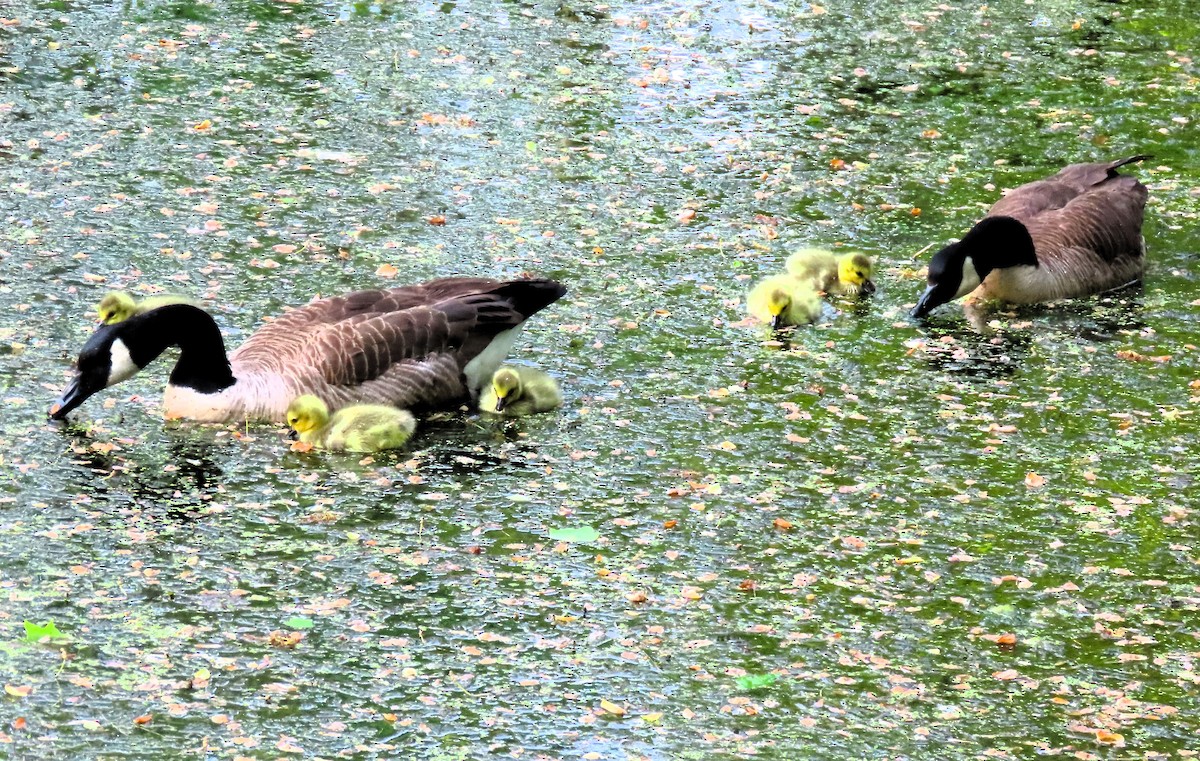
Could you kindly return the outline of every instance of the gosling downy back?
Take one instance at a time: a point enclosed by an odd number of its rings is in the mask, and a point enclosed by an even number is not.
[[[172,345],[181,349],[164,397],[167,416],[209,421],[250,420],[283,421],[290,400],[305,393],[317,394],[332,410],[360,401],[416,409],[452,407],[475,398],[507,354],[526,319],[564,295],[565,287],[551,280],[526,279],[503,282],[478,278],[446,278],[388,290],[369,290],[320,300],[290,311],[264,325],[229,356],[213,318],[197,307],[175,303],[97,329],[80,353],[75,378],[50,414],[60,420],[92,395],[137,373]]]
[[[968,294],[981,299],[994,299],[1014,303],[1033,303],[1105,292],[1140,280],[1143,270],[1145,245],[1141,230],[1148,191],[1136,178],[1118,173],[1116,169],[1149,157],[1140,155],[1114,161],[1068,165],[1054,176],[1017,187],[1000,199],[963,239],[938,251],[929,262],[928,286],[912,313],[920,318],[939,305]]]
[[[170,294],[161,294],[147,297],[139,301],[130,294],[123,291],[109,291],[98,304],[96,310],[99,322],[103,324],[112,324],[123,321],[136,314],[140,314],[164,306],[175,304],[189,304],[195,306],[199,306],[198,302],[185,296]]]
[[[410,439],[416,428],[415,418],[409,411],[385,405],[357,404],[341,408],[330,416],[328,407],[315,395],[301,395],[288,406],[286,422],[296,433],[300,441],[313,447],[336,451],[369,452],[400,448]]]
[[[873,266],[871,259],[864,253],[851,251],[836,255],[827,249],[805,248],[797,251],[788,257],[785,264],[788,274],[811,283],[814,288],[827,294],[856,296],[875,292],[875,285],[871,278]]]

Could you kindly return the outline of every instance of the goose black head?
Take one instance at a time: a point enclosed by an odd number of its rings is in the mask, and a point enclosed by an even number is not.
[[[997,216],[983,218],[962,239],[939,250],[930,260],[927,278],[928,286],[912,312],[912,317],[921,318],[938,306],[966,295],[979,286],[992,270],[1018,266],[1039,266],[1032,238],[1024,224],[1012,217]]]
[[[220,334],[211,316],[191,304],[175,303],[155,308],[113,324],[101,325],[91,336],[81,351],[76,364],[76,376],[59,400],[51,407],[50,418],[60,420],[95,393],[129,378],[158,358],[168,347],[176,346],[182,350],[170,377],[171,384],[185,386],[202,393],[214,393],[236,383]]]
[[[127,379],[144,367],[135,360],[125,339],[128,323],[123,322],[110,325],[102,325],[92,335],[81,350],[76,365],[76,375],[60,398],[50,409],[50,417],[55,420],[62,420],[88,398],[103,389]]]

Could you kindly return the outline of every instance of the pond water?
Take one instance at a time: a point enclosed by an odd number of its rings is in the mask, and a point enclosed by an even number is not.
[[[0,374],[6,407],[0,434],[0,758],[562,758],[566,759],[865,758],[1188,758],[1200,750],[1200,557],[1194,489],[1200,376],[1197,345],[1197,26],[1189,1],[951,4],[928,2],[469,2],[151,1],[100,4],[58,0],[0,8]],[[65,427],[45,421],[107,289],[163,289],[205,299],[235,346],[267,316],[317,295],[456,274],[514,277],[526,271],[563,280],[569,295],[531,321],[513,356],[555,374],[568,397],[563,411],[503,426],[460,415],[427,422],[409,450],[370,457],[294,452],[280,427],[163,423],[159,404],[169,362],[89,400]],[[953,304],[922,325],[908,319],[929,251],[960,235],[1002,191],[1080,161],[1153,153],[1131,171],[1150,187],[1145,288],[1107,298],[990,314],[972,322]],[[742,320],[743,291],[800,245],[851,246],[878,258],[878,294],[778,343]],[[63,638],[31,645],[22,622],[54,623]],[[560,542],[552,532],[591,527],[598,539]]]

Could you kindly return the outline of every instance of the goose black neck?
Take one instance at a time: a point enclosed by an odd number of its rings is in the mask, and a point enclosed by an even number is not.
[[[980,278],[984,278],[994,269],[1018,266],[1039,266],[1033,239],[1026,225],[1014,218],[1002,215],[983,218],[960,241],[960,247],[972,260]]]
[[[171,346],[180,348],[180,356],[170,376],[170,384],[190,388],[203,393],[213,393],[233,385],[235,380],[220,332],[213,318],[203,310],[191,305],[175,304],[154,309],[126,320],[120,332],[134,362],[143,368]]]

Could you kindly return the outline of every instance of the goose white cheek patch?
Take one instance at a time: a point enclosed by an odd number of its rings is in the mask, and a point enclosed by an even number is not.
[[[117,339],[110,346],[110,370],[106,386],[111,386],[127,379],[137,373],[140,369],[132,359],[128,349],[121,340]]]
[[[962,279],[956,294],[954,298],[965,296],[979,286],[981,282],[973,262],[972,258],[968,256],[964,258],[962,269]]]

